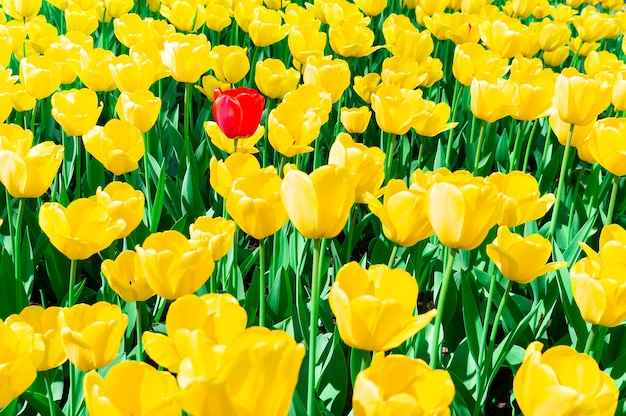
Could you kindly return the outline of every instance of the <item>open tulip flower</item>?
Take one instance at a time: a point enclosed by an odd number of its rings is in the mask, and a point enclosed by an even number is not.
[[[587,355],[578,352],[572,347],[561,345],[553,347],[542,353],[543,343],[536,341],[528,345],[522,364],[514,378],[513,387],[517,403],[525,416],[531,416],[552,415],[557,416],[591,414],[602,416],[615,415],[619,393],[615,381],[608,375],[600,370],[595,360]]]
[[[622,176],[626,174],[626,118],[604,118],[596,122],[589,136],[588,149],[595,160],[604,168],[608,171],[617,176]]]
[[[136,128],[143,134],[150,130],[157,120],[161,106],[161,100],[151,92],[146,90],[136,90],[132,92],[122,92],[118,98],[115,109],[120,119],[129,123]]]
[[[105,126],[95,126],[83,136],[83,142],[86,150],[108,170],[117,175],[121,175],[125,173],[131,172],[137,169],[139,160],[144,156],[144,141],[141,132],[128,122],[116,119],[112,119],[107,122]]]
[[[330,306],[336,318],[339,332],[345,343],[354,348],[371,351],[386,351],[396,347],[425,327],[436,316],[436,309],[432,309],[424,314],[413,316],[418,293],[417,281],[403,269],[390,269],[384,265],[375,265],[366,270],[354,261],[343,266],[337,273],[336,280],[331,289],[329,297]]]
[[[233,244],[234,233],[236,228],[235,222],[221,217],[211,218],[213,217],[204,216],[196,219],[196,221],[189,227],[190,241],[194,241],[200,244],[208,244],[214,260],[216,261],[226,255],[231,248]]]
[[[210,161],[210,182],[211,186],[218,194],[224,198],[228,197],[234,181],[238,179],[243,178],[257,171],[261,170],[260,164],[257,158],[251,154],[243,153],[233,153],[224,160],[218,160],[213,156]]]
[[[118,238],[123,238],[127,236],[139,225],[143,218],[144,214],[145,195],[140,191],[135,189],[129,184],[122,182],[115,181],[110,183],[103,189],[99,187],[96,191],[96,195],[92,198],[105,206],[109,214],[114,220],[121,219],[125,222],[125,227]]]
[[[215,120],[222,131],[228,137],[232,139],[249,137],[255,133],[260,123],[265,103],[265,98],[255,90],[250,88],[242,87],[223,91],[219,89],[215,90],[212,112]]]
[[[95,126],[101,113],[103,108],[102,104],[98,105],[98,98],[96,93],[90,89],[86,88],[78,90],[76,89],[67,90],[55,93],[51,99],[52,109],[51,113],[54,118],[62,127],[68,135],[81,136],[85,134]]]
[[[579,73],[575,68],[566,68],[557,77],[555,87],[555,101],[558,114],[560,119],[569,124],[582,125],[587,125],[594,121],[597,116],[608,107],[611,102],[611,88],[610,84],[592,78],[584,74]]]
[[[240,153],[258,153],[259,149],[255,147],[258,141],[264,136],[265,130],[264,126],[259,125],[255,132],[251,136],[244,138],[238,138],[236,150],[235,147],[235,141],[224,133],[216,122],[212,121],[206,121],[203,125],[205,131],[213,144],[221,150],[229,154]]]
[[[130,302],[145,301],[156,294],[149,285],[140,264],[135,251],[131,250],[125,250],[117,256],[114,260],[108,259],[104,260],[101,265],[101,270],[109,285],[125,302]]]

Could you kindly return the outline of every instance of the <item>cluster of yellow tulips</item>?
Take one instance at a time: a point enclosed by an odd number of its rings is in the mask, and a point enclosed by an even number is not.
[[[621,338],[626,328],[626,230],[619,225],[626,207],[618,198],[621,177],[626,173],[626,15],[622,1],[476,0],[249,0],[2,0],[0,16],[0,184],[0,368],[0,416],[17,414],[118,415],[406,415],[489,415],[498,404],[526,415],[626,414],[626,379]]]

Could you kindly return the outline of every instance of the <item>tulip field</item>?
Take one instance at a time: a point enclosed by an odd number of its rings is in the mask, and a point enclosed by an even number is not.
[[[437,416],[595,416],[626,415],[626,186],[620,178],[626,174],[626,6],[621,0],[177,0],[0,0],[0,416],[39,415]]]

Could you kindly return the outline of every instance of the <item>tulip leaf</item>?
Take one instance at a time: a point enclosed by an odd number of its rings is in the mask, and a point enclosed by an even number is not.
[[[606,367],[605,372],[615,380],[618,389],[622,394],[623,398],[626,386],[626,352],[623,352],[619,357]],[[613,337],[610,338],[613,340]]]
[[[32,407],[36,412],[42,415],[51,415],[49,402],[47,396],[43,394],[28,390],[21,395],[27,401],[28,405]],[[53,403],[54,416],[58,415],[63,416],[64,414],[63,412],[56,403]]]
[[[461,277],[461,292],[463,320],[468,345],[471,357],[473,358],[474,364],[478,363],[480,338],[482,333],[482,324],[478,308],[480,302],[478,292],[473,277],[468,273],[464,273]],[[489,304],[487,307],[491,307]]]
[[[466,339],[463,339],[449,356],[449,360],[446,369],[449,373],[455,385],[455,395],[453,405],[456,410],[455,414],[469,415],[469,409],[466,414],[461,410],[473,408],[475,400],[471,392],[476,390],[476,378],[475,376],[477,369],[470,357],[469,347]],[[446,361],[445,355],[442,360]]]
[[[370,352],[355,348],[350,348],[350,370],[351,382],[353,386],[355,382],[357,375],[363,370],[369,367],[372,359],[372,353]]]
[[[161,162],[163,163],[159,166],[158,177],[158,181],[156,191],[153,202],[151,207],[152,211],[149,213],[150,219],[150,232],[154,232],[158,229],[158,225],[160,221],[164,203],[165,187],[166,174],[164,168],[165,162]],[[150,154],[147,156],[151,158]]]
[[[250,284],[245,294],[245,298],[243,306],[247,313],[248,318],[248,322],[247,326],[258,325],[259,323],[259,317],[257,312],[259,309],[259,295],[261,290],[265,291],[265,288],[260,288],[260,278],[259,269],[255,267]]]
[[[52,244],[49,243],[44,253],[45,265],[51,287],[58,301],[59,301],[66,295],[68,288],[70,265],[69,260],[53,247]]]
[[[345,357],[339,342],[339,335],[336,330],[334,335],[330,333],[318,335],[318,351],[322,350],[318,356],[316,370],[317,389],[320,400],[324,402],[325,407],[334,415],[342,414],[345,406],[348,388],[348,369]]]
[[[272,319],[274,322],[279,321],[289,316],[292,314],[293,292],[290,279],[286,269],[279,268],[272,279],[272,275],[269,276],[269,291],[267,299],[268,310],[272,315]]]
[[[18,399],[14,399],[14,400],[10,402],[7,406],[1,409],[0,410],[0,416],[14,416],[17,412],[16,413],[16,408],[18,403]]]
[[[2,247],[2,252],[0,258],[0,286],[3,288],[0,291],[0,319],[4,319],[11,314],[20,312],[25,305],[18,304],[21,299],[27,299],[21,282],[15,278],[14,266],[12,258],[8,251]]]

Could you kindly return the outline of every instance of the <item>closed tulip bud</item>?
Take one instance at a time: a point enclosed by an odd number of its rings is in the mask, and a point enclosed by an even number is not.
[[[49,58],[42,56],[31,56],[33,57],[23,58],[20,62],[20,81],[24,86],[29,94],[38,99],[42,99],[51,95],[61,84],[61,68]]]
[[[235,141],[224,133],[216,122],[212,121],[208,121],[203,124],[203,126],[212,143],[221,150],[229,154],[235,153]],[[259,125],[254,134],[248,137],[238,139],[237,144],[236,153],[258,153],[259,150],[255,147],[256,143],[264,136],[265,128]]]
[[[140,131],[141,133],[145,133],[150,130],[158,118],[161,106],[161,100],[148,90],[137,90],[132,92],[122,92],[118,98],[116,104],[115,109],[120,119],[128,123]]]
[[[368,106],[361,106],[363,107],[353,108],[341,107],[340,118],[341,123],[348,133],[357,134],[361,134],[365,132],[369,124],[372,114]]]
[[[246,53],[246,49],[238,46],[217,45],[210,51],[210,57],[213,61],[212,68],[218,80],[230,84],[234,84],[242,80],[248,72],[250,68],[250,63]]]
[[[290,101],[284,101],[271,111],[268,118],[268,138],[269,142],[274,149],[285,156],[290,157],[300,154],[310,152],[314,150],[310,145],[319,135],[323,122],[315,110],[308,108],[303,108],[294,100]]]
[[[625,158],[626,146],[626,118],[605,118],[597,121],[593,126],[590,132],[588,145],[590,153],[597,162],[606,170],[617,176],[622,176],[626,174]]]
[[[113,91],[116,87],[115,82],[112,76],[109,68],[109,64],[113,63],[115,56],[111,51],[99,48],[96,48],[88,51],[83,48],[80,52],[80,58],[79,62],[75,67],[75,71],[83,84],[88,88],[94,91]]]
[[[296,343],[290,335],[280,330],[270,330],[260,327],[253,327],[247,329],[226,346],[222,353],[215,351],[206,352],[202,344],[197,343],[192,346],[190,357],[182,361],[178,382],[181,389],[181,401],[184,410],[192,414],[207,414],[216,410],[221,414],[238,414],[242,416],[270,416],[287,414],[298,379],[299,370],[305,354],[305,346]],[[224,364],[216,370],[215,365],[216,360]]]
[[[269,58],[256,63],[255,78],[255,83],[263,95],[273,99],[282,99],[287,93],[296,89],[300,81],[300,74],[296,69],[292,68],[287,69],[282,61],[278,59]]]
[[[454,384],[448,372],[441,369],[433,370],[422,359],[413,359],[403,355],[395,354],[387,356],[383,354],[375,354],[369,368],[362,371],[358,374],[355,382],[352,402],[355,416],[400,415],[445,415],[450,413],[449,409],[455,394]]]
[[[190,241],[178,231],[171,230],[167,231],[151,234],[141,246],[137,245],[136,250],[141,266],[150,286],[158,296],[168,299],[174,299],[194,292],[198,289],[207,281],[214,269],[214,262],[208,247],[204,246],[193,247]]]
[[[233,182],[261,169],[258,159],[253,155],[246,153],[234,153],[224,160],[218,161],[215,157],[211,157],[209,169],[210,173],[209,177],[211,186],[222,198],[227,198],[232,186]]]
[[[572,283],[572,294],[584,320],[590,323],[610,327],[618,326],[626,320],[626,309],[624,300],[626,299],[626,281],[618,271],[625,267],[624,255],[626,251],[626,231],[616,223],[603,227],[601,234],[598,254],[584,243],[580,244],[587,257],[575,263],[570,270],[570,276]]]
[[[471,250],[477,247],[482,243],[489,231],[495,224],[500,215],[500,197],[495,186],[488,183],[482,178],[472,176],[460,171],[444,177],[438,182],[433,184],[428,191],[428,214],[431,224],[441,243],[448,247],[458,249]]]
[[[354,203],[355,189],[356,184],[354,179],[347,168],[330,165],[325,165],[315,170],[309,175],[296,169],[291,164],[285,168],[286,172],[281,188],[281,197],[290,219],[298,231],[306,238],[312,239],[333,238],[341,232],[346,223],[351,209]]]
[[[283,20],[281,14],[276,10],[268,9],[264,7],[258,7],[254,9],[250,23],[248,27],[248,31],[250,38],[256,47],[265,47],[276,43],[280,41],[288,35],[290,28],[288,24],[283,24]]]
[[[67,355],[62,346],[60,336],[60,329],[58,325],[58,317],[61,307],[52,306],[45,309],[38,305],[30,305],[23,309],[19,315],[11,315],[6,319],[5,324],[10,327],[15,322],[19,323],[18,327],[23,323],[32,327],[34,337],[40,339],[43,343],[43,350],[35,353],[41,356],[41,361],[37,366],[37,371],[45,371],[61,366],[67,359]]]
[[[461,45],[457,45],[455,49],[452,68],[453,74],[457,81],[466,86],[469,86],[474,78],[499,77],[505,74],[509,69],[507,60],[502,58],[495,53],[487,50],[481,45],[474,43],[466,43]]]
[[[131,56],[127,55],[120,55],[114,58],[112,62],[108,65],[117,89],[122,92],[127,91],[131,92],[137,90],[148,90],[155,79],[155,69],[153,63],[143,55],[136,53]]]
[[[107,373],[104,379],[96,371],[92,371],[85,375],[83,383],[83,388],[85,395],[85,403],[89,414],[95,416],[104,416],[112,414],[146,416],[157,414],[164,416],[171,416],[180,415],[182,409],[175,398],[178,392],[178,388],[175,378],[169,373],[157,370],[146,363],[133,361],[125,361],[114,365]]]
[[[306,62],[303,72],[303,83],[315,85],[324,89],[331,94],[331,98],[333,103],[337,102],[349,85],[351,79],[350,70],[347,62],[340,59],[334,59],[328,56],[321,58],[309,57]]]
[[[416,279],[402,269],[390,269],[384,265],[375,265],[366,270],[355,262],[350,262],[337,271],[336,279],[330,291],[329,300],[332,311],[336,318],[338,330],[343,341],[351,347],[369,351],[386,351],[396,347],[425,327],[438,312],[434,309],[422,315],[413,316],[418,294]]]
[[[488,244],[486,249],[488,257],[492,260],[505,278],[520,284],[528,284],[538,277],[553,271],[567,266],[566,262],[555,262],[547,263],[552,251],[551,243],[545,238],[538,234],[533,234],[526,237],[511,232],[507,226],[502,226],[498,228],[497,236],[491,244]]]
[[[555,99],[556,105],[560,119],[569,124],[586,125],[594,121],[597,116],[608,107],[611,101],[611,87],[608,83],[602,82],[580,73],[573,68],[567,68],[560,73],[557,77],[555,87]]]
[[[362,100],[369,104],[371,101],[371,97],[377,90],[381,82],[381,78],[380,74],[373,72],[375,73],[370,73],[363,76],[354,76],[353,89]]]
[[[206,26],[211,30],[216,32],[220,32],[231,25],[231,13],[229,9],[222,4],[214,3],[208,3],[206,6],[206,10],[207,14],[206,19]]]
[[[318,30],[320,29],[314,25],[299,25],[297,26],[292,26],[289,32],[288,39],[288,44],[291,55],[294,57],[294,66],[296,62],[301,65],[305,64],[309,56],[313,56],[316,58],[321,58],[324,54],[324,50],[327,43],[327,34]]]
[[[234,182],[226,201],[226,208],[228,213],[242,230],[256,239],[260,240],[273,234],[281,228],[287,222],[288,218],[280,194],[282,180],[277,174],[275,170],[266,169],[260,170]]]
[[[392,84],[380,86],[371,97],[371,106],[375,114],[377,124],[383,131],[394,134],[401,135],[406,134],[419,117],[418,110],[423,107],[422,91],[402,89]]]
[[[540,48],[545,52],[552,52],[565,45],[571,35],[571,31],[566,23],[557,22],[547,19],[538,23],[537,39],[538,39]]]
[[[131,250],[125,250],[117,256],[114,260],[106,259],[101,263],[101,270],[112,290],[122,298],[126,302],[145,301],[156,294],[149,285],[147,280],[143,274],[142,269],[135,251]]]
[[[125,228],[125,222],[121,219],[113,220],[104,206],[98,202],[85,198],[80,198],[69,204],[67,208],[55,202],[51,203],[44,203],[39,210],[39,224],[43,232],[47,235],[54,247],[71,260],[83,260],[108,247],[122,232]]]
[[[4,124],[0,128],[0,133],[3,137],[0,142],[0,180],[10,195],[17,198],[35,198],[40,196],[48,190],[58,170],[63,159],[63,146],[57,145],[51,141],[40,143],[31,148],[32,134],[29,130],[24,130],[20,127],[12,124],[8,125]],[[9,133],[9,137],[4,136]]]
[[[195,32],[201,28],[207,19],[207,13],[203,2],[196,0],[173,0],[167,5],[162,2],[159,12],[164,17],[177,29],[184,32]]]
[[[374,32],[366,26],[356,25],[349,22],[343,22],[337,24],[331,25],[329,31],[329,39],[331,47],[335,53],[343,57],[361,57],[366,56],[374,52],[377,48],[372,46],[374,41]]]
[[[226,136],[232,139],[243,138],[252,136],[258,129],[262,116],[265,105],[265,98],[255,89],[243,87],[221,91],[223,90],[215,90],[212,112],[214,118],[219,127]]]
[[[538,182],[533,176],[520,171],[513,171],[507,174],[501,173],[493,173],[487,179],[488,182],[496,186],[501,197],[502,211],[497,223],[499,225],[504,225],[512,228],[530,221],[543,217],[552,206],[555,200],[554,194],[550,193],[540,196]]]
[[[61,126],[68,135],[81,136],[85,134],[95,126],[103,108],[102,102],[98,106],[98,98],[95,92],[87,88],[78,90],[74,89],[62,91],[54,94],[51,99],[52,108],[51,112],[53,117]]]
[[[516,85],[513,81],[497,78],[498,79],[484,80],[474,79],[471,84],[471,110],[474,116],[481,120],[492,123],[507,116],[511,115],[517,106],[519,100]]]
[[[236,226],[235,222],[221,217],[212,218],[207,216],[198,217],[190,227],[190,240],[199,244],[207,244],[211,253],[215,262],[225,256],[230,250],[233,244],[233,239]]]
[[[123,238],[127,236],[141,223],[144,213],[144,194],[127,183],[114,181],[110,183],[103,189],[100,187],[96,190],[96,194],[92,199],[105,206],[109,214],[114,220],[121,219],[125,222],[125,227],[118,238]]]
[[[616,411],[619,392],[613,379],[599,369],[598,365],[594,359],[585,354],[579,353],[573,348],[565,345],[554,346],[542,354],[543,343],[536,341],[527,346],[523,361],[513,380],[513,388],[517,402],[524,415],[531,416],[537,416],[546,414],[559,415],[581,414],[588,412],[602,416],[613,415]]]
[[[61,333],[61,343],[70,361],[81,371],[88,371],[103,367],[111,363],[119,350],[120,344],[128,323],[128,318],[117,305],[113,305],[106,302],[98,302],[92,305],[84,304],[78,304],[68,308],[63,308],[59,313],[58,319]]]
[[[412,126],[416,132],[418,134],[425,137],[434,137],[443,132],[454,128],[459,124],[456,122],[448,122],[451,110],[449,105],[444,102],[436,103],[425,99],[423,111],[423,116],[418,118]]]
[[[164,43],[161,53],[162,62],[170,71],[173,78],[179,82],[195,83],[199,80],[201,76],[211,68],[212,62],[210,55],[210,50],[211,46],[204,34],[197,35],[191,34],[185,35],[178,32],[167,37]]]
[[[147,331],[143,333],[143,339],[146,351],[150,357],[160,365],[172,372],[178,373],[181,362],[191,354],[193,341],[199,339],[205,348],[210,349],[217,347],[222,349],[245,330],[247,321],[247,316],[246,312],[232,295],[211,293],[200,296],[190,294],[180,297],[170,305],[165,321],[167,335]]]
[[[13,322],[6,323],[0,318],[0,363],[0,382],[3,386],[0,390],[0,408],[4,408],[25,391],[35,381],[37,374],[37,368],[43,356],[45,347],[40,335],[36,335],[33,328],[25,322]]]
[[[117,175],[121,175],[125,173],[132,172],[138,168],[138,162],[144,155],[144,142],[140,131],[127,122],[117,119],[113,119],[108,121],[104,127],[100,126],[95,126],[83,136],[83,141],[86,150],[108,170]]]
[[[384,189],[383,200],[382,204],[376,197],[369,195],[365,199],[372,213],[381,220],[384,236],[391,241],[402,246],[409,247],[435,234],[428,217],[428,209],[427,190],[414,186],[409,187],[401,180],[392,178]]]

